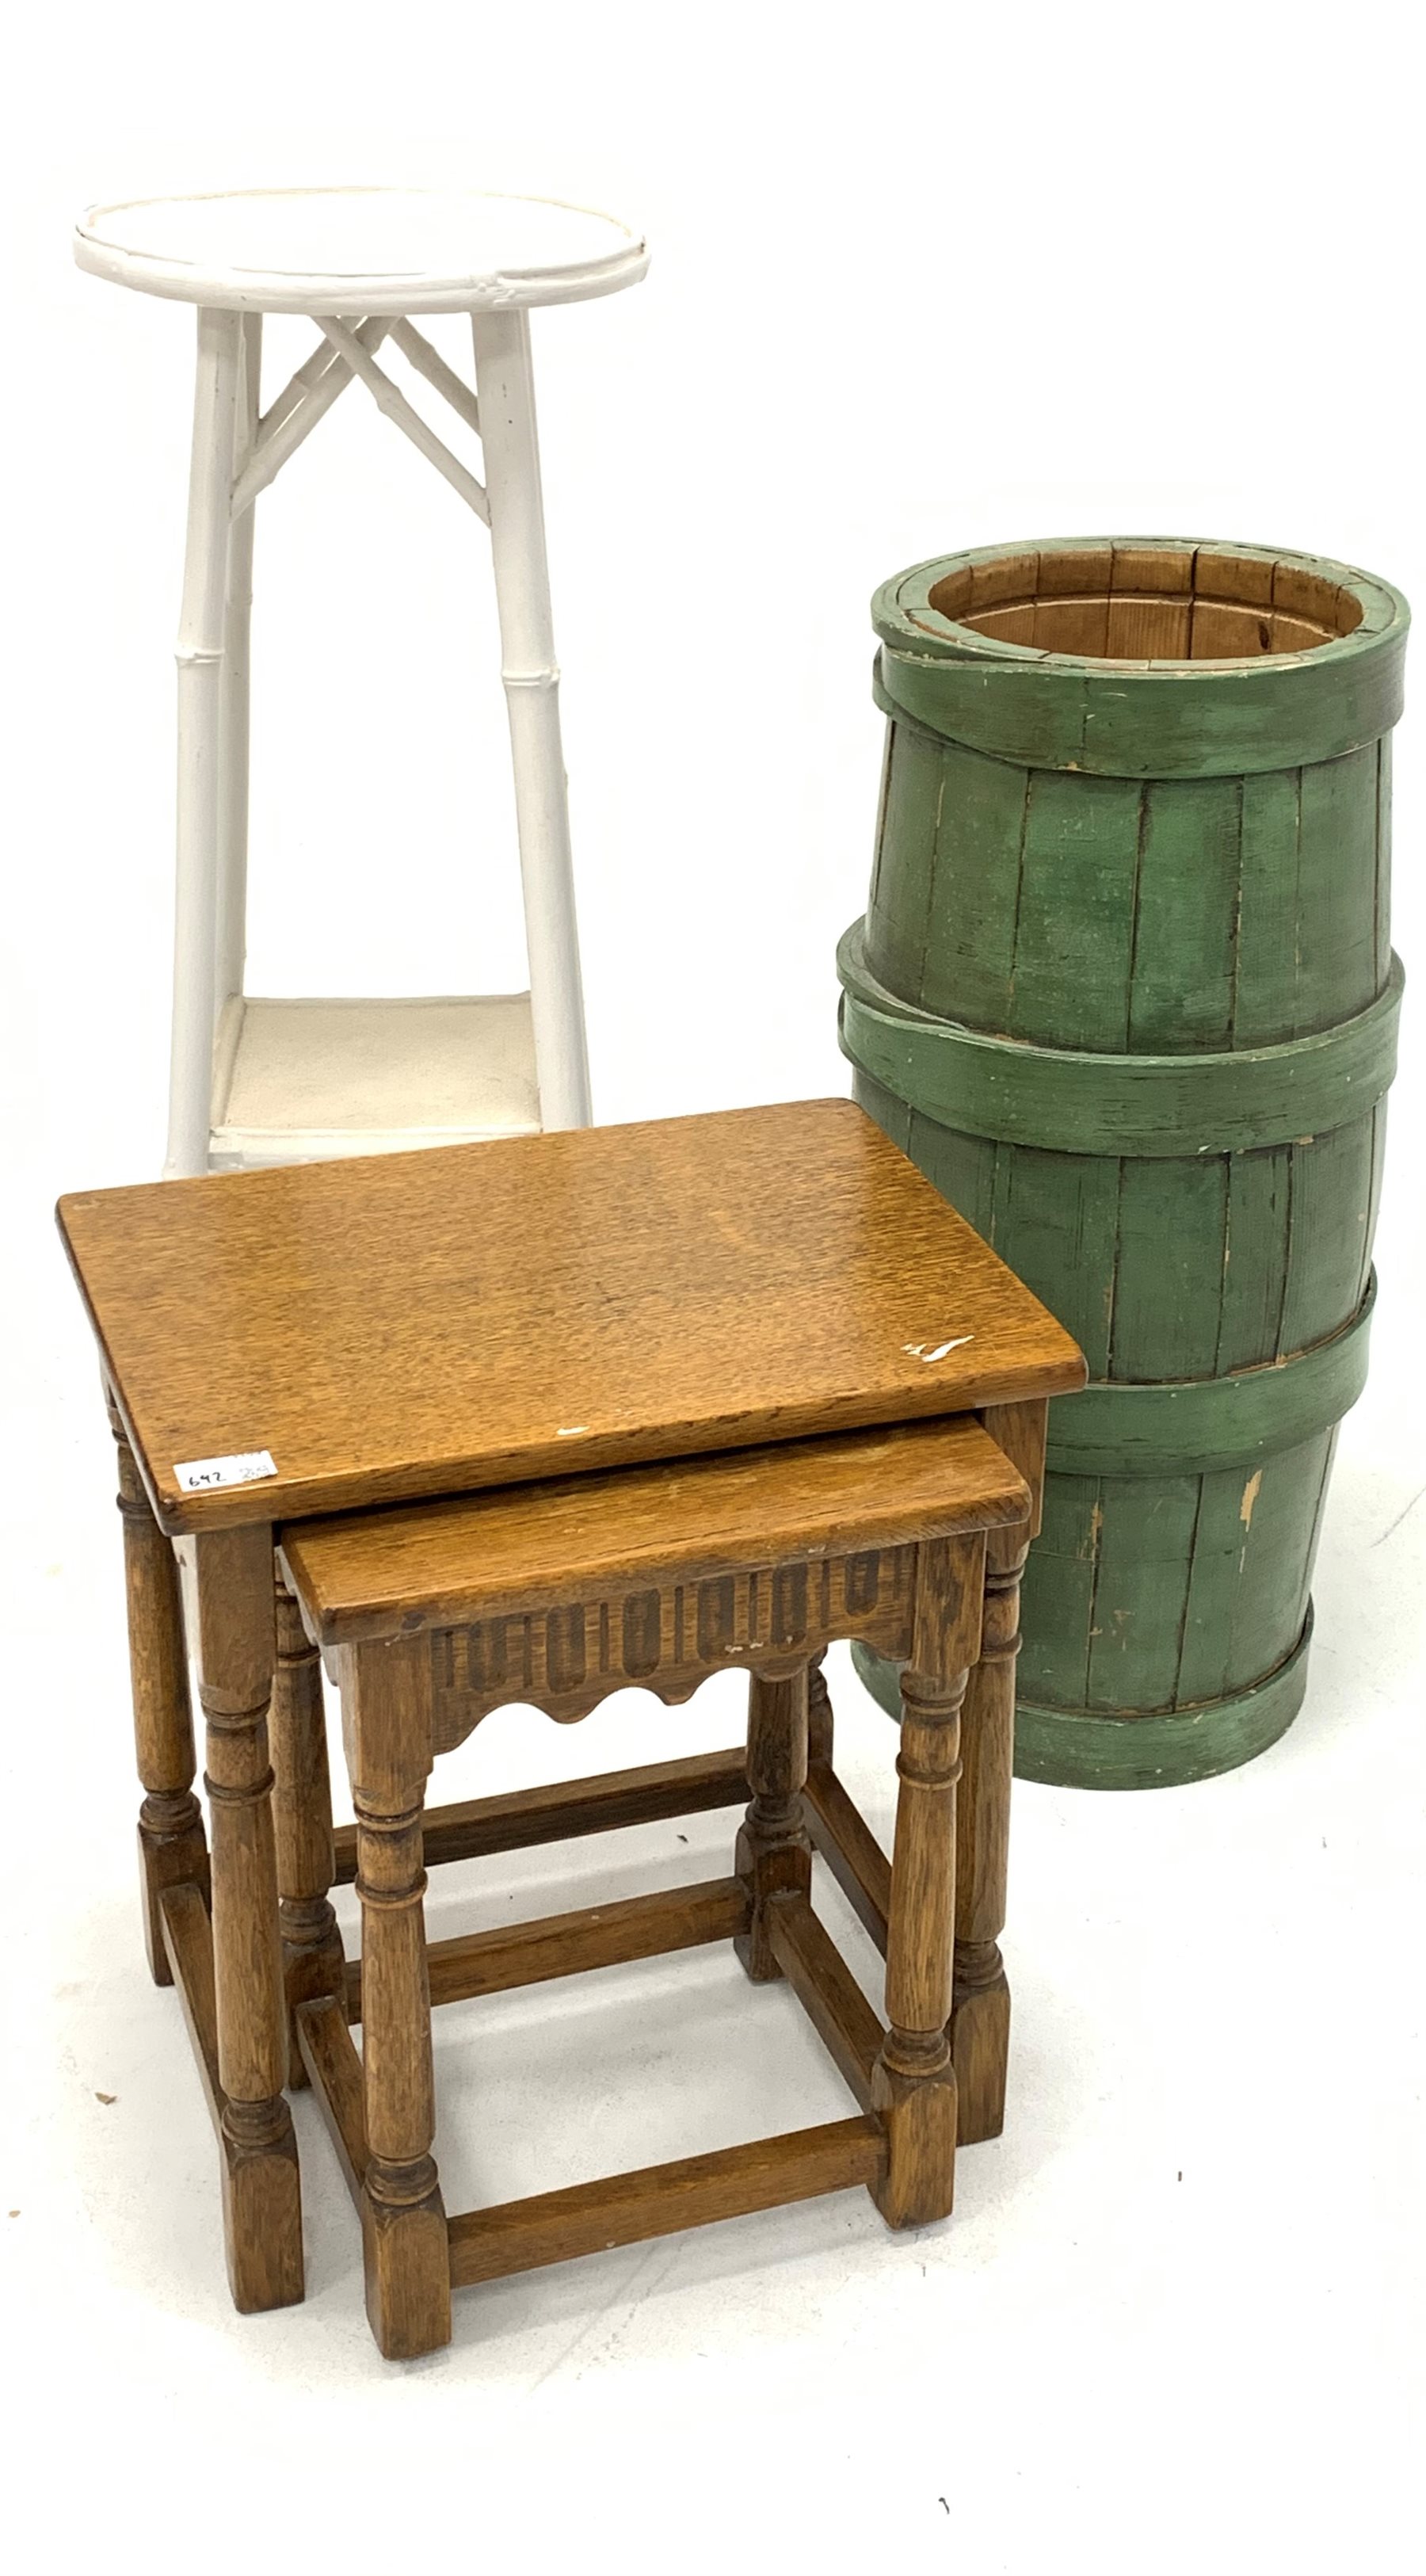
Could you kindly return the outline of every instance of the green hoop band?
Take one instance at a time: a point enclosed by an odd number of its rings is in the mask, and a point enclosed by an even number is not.
[[[943,1126],[996,1141],[1068,1153],[1170,1158],[1241,1150],[1314,1137],[1365,1115],[1388,1088],[1394,1075],[1403,968],[1394,955],[1386,989],[1361,1013],[1318,1034],[1242,1052],[1158,1056],[1075,1052],[989,1036],[916,1010],[883,988],[865,964],[862,921],[856,922],[838,945],[838,974],[844,989],[839,1025],[841,1049],[865,1074]]]

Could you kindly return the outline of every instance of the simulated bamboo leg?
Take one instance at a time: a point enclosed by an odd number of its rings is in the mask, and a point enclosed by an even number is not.
[[[174,977],[167,1177],[194,1175],[207,1170],[211,1119],[224,660],[230,498],[241,365],[242,317],[200,308],[187,541],[178,647],[178,764]]]
[[[473,314],[474,357],[512,756],[529,965],[532,1022],[542,1125],[548,1130],[588,1126],[591,1110],[565,776],[558,707],[558,681],[549,593],[528,317],[523,308]]]
[[[244,2313],[294,2303],[304,2295],[299,2176],[291,2118],[283,2093],[287,2054],[267,1727],[274,1665],[272,1532],[260,1525],[202,1535],[197,1542],[200,1692],[207,1722],[207,1784],[212,1824],[212,1925],[226,2249],[233,2300]]]
[[[363,2086],[367,2146],[363,2210],[367,2314],[380,2349],[387,2358],[412,2359],[450,2341],[450,2258],[446,2218],[432,2148],[435,2124],[430,1997],[424,1925],[423,1803],[430,1768],[429,1645],[420,1638],[354,1650],[343,1696],[357,1822],[357,1886],[363,1914],[362,1980]]]
[[[196,1765],[178,1566],[171,1544],[155,1520],[115,1406],[108,1407],[118,1451],[118,1508],[122,1516],[132,1700],[137,1767],[145,1792],[139,1815],[138,1838],[145,1943],[151,1974],[160,1986],[173,1983],[163,1939],[159,1902],[165,1889],[192,1882],[208,1900],[209,1861],[200,1805],[193,1789]]]
[[[889,2149],[885,2176],[871,2189],[883,2216],[894,2226],[919,2225],[946,2216],[952,2207],[957,2120],[956,2080],[946,2025],[950,2010],[955,1878],[955,1831],[961,1709],[970,1665],[978,1651],[985,1539],[932,1541],[918,1549],[913,1650],[902,1676],[902,1723],[886,1973],[887,2034],[872,2076],[872,2107],[885,2124]]]
[[[1040,1511],[1047,1407],[1039,1402],[990,1408],[984,1418],[988,1430],[1030,1485],[1033,1508],[1029,1521],[987,1533],[985,1592],[980,1660],[972,1671],[964,1710],[962,1782],[958,1799],[954,1973],[951,2042],[958,2084],[960,2143],[974,2143],[1001,2134],[1004,2123],[1011,1997],[998,1941],[1005,1921],[1015,1716],[1015,1689],[1020,1581]]]
[[[753,1982],[775,1981],[783,1973],[773,1954],[768,1929],[768,1907],[779,1894],[810,1895],[811,1845],[803,1820],[802,1792],[807,1776],[808,1674],[805,1666],[790,1676],[768,1677],[754,1671],[750,1678],[747,1774],[753,1795],[735,1846],[735,1872],[748,1883],[754,1910],[748,1930],[735,1938],[735,1950]]]
[[[296,1602],[278,1577],[275,1584],[276,1656],[270,1723],[271,1750],[275,1777],[274,1809],[283,1975],[289,2026],[289,2085],[301,2087],[309,2081],[297,2044],[296,2013],[301,2004],[344,1993],[345,1959],[329,1894],[336,1870],[320,1657],[307,1638]]]
[[[217,889],[214,952],[214,1013],[244,989],[249,779],[250,654],[255,508],[251,503],[230,519],[228,530],[223,662],[220,686],[220,751]],[[242,318],[239,386],[236,399],[233,476],[242,471],[255,445],[259,409],[262,315],[250,313]]]

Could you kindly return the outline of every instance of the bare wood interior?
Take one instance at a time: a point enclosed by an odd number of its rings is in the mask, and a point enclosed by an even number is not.
[[[938,615],[993,640],[1076,657],[1205,661],[1303,653],[1352,634],[1362,619],[1362,605],[1350,591],[1291,561],[1263,559],[1205,547],[1107,546],[1008,553],[995,561],[964,566],[932,587],[928,604]]]

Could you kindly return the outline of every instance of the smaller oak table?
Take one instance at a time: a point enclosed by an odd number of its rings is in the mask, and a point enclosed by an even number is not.
[[[197,370],[178,666],[178,786],[174,988],[167,1171],[168,1176],[588,1124],[589,1085],[532,373],[529,310],[613,294],[644,276],[645,243],[615,217],[558,202],[459,189],[349,188],[245,191],[96,205],[79,220],[73,246],[79,267],[126,288],[197,306]],[[489,530],[511,744],[530,992],[409,999],[255,998],[245,991],[249,663],[255,502],[347,387],[355,380]],[[310,316],[317,344],[265,409],[259,397],[264,314]],[[405,363],[480,442],[483,481],[445,444],[397,380]],[[475,387],[447,363],[411,317],[469,315]]]
[[[980,1652],[987,1544],[1028,1519],[1029,1487],[981,1425],[966,1415],[571,1478],[441,1503],[297,1524],[282,1534],[282,1560],[309,1631],[336,1666],[354,1807],[362,1962],[297,2007],[294,2032],[363,2224],[368,2317],[385,2356],[411,2359],[449,2340],[452,2288],[863,2182],[892,2227],[943,2219],[952,2207],[960,2093],[951,2031],[955,1829],[962,1705]],[[728,1938],[753,1984],[787,1978],[860,2108],[850,2117],[447,2217],[436,2168],[431,2006]],[[632,1681],[676,1703],[716,1669],[750,1673],[745,1814],[729,1875],[436,1944],[424,1938],[424,1791],[434,1760],[501,1703],[521,1699],[566,1722]],[[814,1911],[808,1801],[815,1668],[835,1637],[870,1639],[902,1664],[899,1787],[889,1894],[877,1932],[886,1962],[884,2025]],[[503,1804],[512,1847],[531,1823],[573,1834],[603,1829],[580,1790]],[[200,1899],[183,1897],[201,1944]],[[363,2023],[359,2058],[347,2025]]]
[[[1001,1960],[1018,1584],[1042,1475],[1046,1400],[1083,1384],[1084,1362],[1070,1338],[858,1107],[826,1101],[74,1195],[60,1202],[59,1221],[101,1348],[119,1438],[146,1915],[152,1973],[179,1981],[220,2141],[229,2275],[240,2308],[272,2307],[302,2296],[300,2200],[286,2083],[290,2020],[345,1981],[326,1887],[356,1872],[355,1836],[331,1836],[318,1680],[289,1599],[274,1616],[274,1537],[279,1534],[316,1626],[339,1617],[341,1517],[304,1571],[301,1523],[514,1486],[552,1535],[588,1477],[592,1529],[604,1527],[595,1485],[610,1469],[817,1445],[876,1426],[979,1415],[994,1507],[960,1520],[983,1531],[984,1596],[965,1704],[962,1784],[955,1827],[955,1979],[951,2029],[962,2140],[995,2134],[1002,2120],[1009,1999]],[[427,1862],[588,1830],[579,1800],[616,1824],[739,1801],[749,1784],[744,1750],[663,1766],[558,1793],[540,1830],[487,1800],[424,1817]],[[835,1778],[825,1692],[811,1689],[807,1827],[875,1938],[887,1944],[893,1872]],[[211,1882],[198,1801],[173,1538],[196,1539],[198,1661],[212,1833]],[[464,1577],[451,1599],[421,1598],[425,1625],[468,1612],[480,1589]],[[958,1526],[902,1493],[904,1535]],[[496,1695],[541,1697],[522,1665],[503,1676]],[[900,1612],[876,1630],[889,1651],[911,1651]],[[814,1663],[828,1630],[809,1619],[795,1645]],[[835,1554],[829,1531],[793,1557]],[[869,1527],[864,1492],[849,1526]]]

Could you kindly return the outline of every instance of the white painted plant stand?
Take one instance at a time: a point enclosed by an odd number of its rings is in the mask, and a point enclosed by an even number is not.
[[[611,217],[553,202],[460,191],[337,190],[255,192],[105,205],[86,213],[74,236],[79,266],[113,282],[198,306],[198,361],[178,671],[178,766],[175,967],[167,1174],[173,1175],[589,1124],[589,1086],[530,354],[528,308],[607,295],[639,280],[648,264],[643,241]],[[512,751],[530,993],[420,1000],[269,1000],[245,994],[249,652],[254,501],[355,376],[490,530]],[[442,442],[375,359],[387,338],[481,439],[484,484]],[[258,397],[263,313],[309,315],[319,330],[318,346],[264,413]],[[412,315],[468,311],[474,340],[474,392],[424,339]]]

